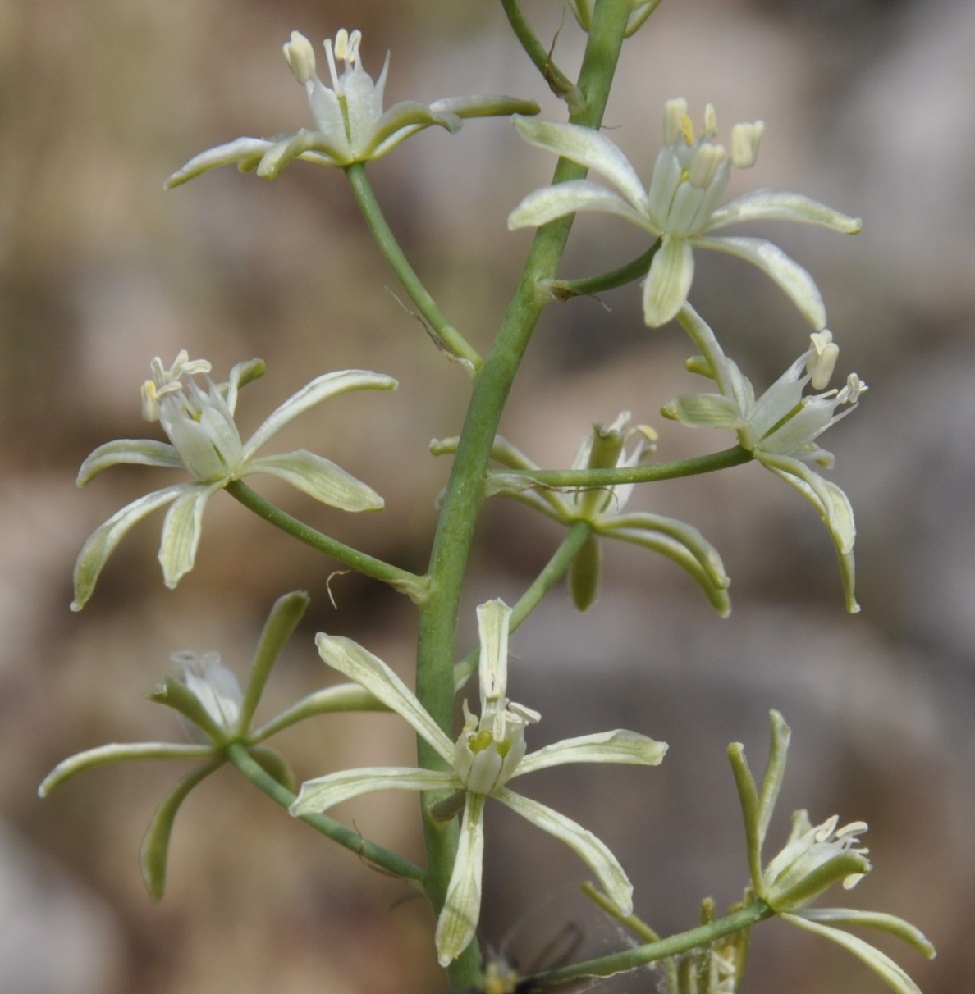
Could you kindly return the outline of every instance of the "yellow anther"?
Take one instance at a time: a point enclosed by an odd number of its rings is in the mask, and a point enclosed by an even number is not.
[[[335,57],[353,66],[358,62],[361,33],[357,28],[350,33],[344,28],[338,31],[335,40]]]
[[[702,131],[702,137],[709,138],[716,136],[718,130],[716,112],[713,104],[709,103],[705,107],[704,125]]]

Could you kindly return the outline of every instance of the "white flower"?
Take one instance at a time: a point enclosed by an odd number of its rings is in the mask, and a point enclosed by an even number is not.
[[[861,820],[839,828],[836,815],[813,827],[804,809],[793,813],[792,831],[785,847],[762,869],[762,852],[771,818],[782,787],[791,732],[779,712],[771,712],[772,737],[767,768],[760,787],[751,772],[741,743],[732,743],[728,750],[741,802],[752,889],[782,920],[837,943],[874,970],[897,994],[922,994],[916,984],[887,954],[837,926],[871,927],[902,939],[928,958],[935,957],[935,948],[917,928],[901,918],[886,913],[839,908],[809,908],[808,903],[840,881],[848,890],[872,869],[865,849],[858,840],[867,827]]]
[[[124,463],[184,469],[193,479],[153,492],[128,504],[97,528],[86,541],[75,563],[73,610],[80,610],[90,597],[100,572],[120,540],[137,522],[159,507],[172,504],[164,520],[159,557],[166,585],[173,589],[194,564],[206,502],[229,483],[259,472],[276,476],[320,501],[346,511],[378,510],[384,502],[376,492],[326,458],[301,449],[281,455],[257,457],[257,450],[302,412],[333,396],[360,389],[393,389],[398,384],[390,377],[369,371],[351,370],[328,373],[314,379],[275,410],[246,443],[242,442],[234,419],[239,387],[264,372],[263,362],[256,360],[235,365],[226,384],[214,384],[207,375],[204,388],[193,378],[206,376],[212,367],[206,360],[190,360],[183,350],[168,371],[157,357],[152,363],[152,377],[141,388],[144,417],[160,422],[170,441],[116,439],[97,448],[82,464],[77,481],[79,487],[110,466]]]
[[[589,865],[610,898],[625,912],[632,907],[632,886],[616,858],[600,840],[569,818],[506,787],[508,781],[531,771],[574,762],[656,765],[662,760],[667,745],[624,729],[567,739],[525,755],[524,728],[541,716],[507,699],[507,646],[511,608],[496,599],[477,608],[481,653],[479,669],[481,712],[479,719],[465,707],[466,723],[456,743],[452,743],[410,690],[386,664],[350,639],[319,634],[315,641],[324,662],[361,685],[407,721],[450,767],[448,771],[411,768],[377,768],[343,771],[305,782],[291,810],[294,815],[321,812],[345,800],[376,790],[458,791],[463,807],[460,842],[443,910],[437,923],[436,944],[440,961],[444,966],[458,956],[473,938],[480,910],[483,861],[483,811],[486,798],[495,798],[568,845]]]
[[[862,222],[794,192],[778,190],[756,190],[718,207],[733,166],[746,169],[755,163],[764,126],[761,122],[736,125],[732,130],[730,151],[714,141],[718,129],[713,106],[707,105],[703,130],[696,138],[685,100],[675,99],[665,104],[664,139],[647,189],[618,146],[597,131],[580,126],[514,118],[514,123],[525,140],[593,170],[609,181],[618,193],[588,179],[572,181],[533,191],[509,215],[508,228],[542,225],[563,216],[588,210],[619,214],[661,240],[643,285],[644,320],[652,328],[673,319],[686,299],[693,279],[693,248],[717,250],[736,255],[757,266],[781,286],[818,331],[826,325],[825,309],[819,292],[810,274],[770,241],[748,237],[715,236],[711,233],[735,222],[778,219],[809,223],[846,233],[857,233]]]
[[[181,666],[177,680],[186,688],[199,704],[213,732],[223,738],[232,737],[238,733],[243,700],[243,694],[235,674],[222,664],[219,653],[212,650],[200,655],[194,652],[182,651],[172,655],[172,660]],[[191,722],[190,730],[196,738],[201,736],[201,727]],[[201,741],[208,741],[211,737],[204,728]]]
[[[831,469],[834,461],[832,454],[820,447],[816,441],[821,434],[856,408],[860,395],[868,388],[853,372],[841,389],[803,395],[807,383],[818,388],[827,385],[839,352],[828,330],[811,335],[810,346],[766,392],[756,398],[753,386],[732,360],[723,353],[711,329],[689,305],[683,307],[678,318],[702,353],[707,370],[695,369],[714,379],[721,394],[681,395],[663,408],[663,415],[693,427],[716,427],[737,430],[740,446],[753,453],[756,460],[798,490],[816,509],[829,530],[839,559],[848,609],[851,613],[859,610],[854,597],[854,551],[855,529],[853,511],[845,492],[813,470],[808,463]]]
[[[864,821],[853,822],[838,828],[838,816],[834,815],[819,825],[812,826],[804,809],[794,812],[791,834],[785,847],[770,861],[763,874],[763,887],[761,895],[776,911],[794,911],[802,907],[826,887],[821,885],[821,878],[834,882],[838,872],[843,873],[843,887],[850,890],[870,869],[870,864],[865,858],[869,850],[859,845],[859,837],[868,827]],[[844,872],[848,865],[852,863],[852,872]],[[859,858],[850,860],[850,853]]]
[[[529,477],[493,472],[488,480],[487,495],[503,495],[517,500],[566,525],[585,520],[592,526],[593,533],[573,561],[569,571],[569,586],[577,609],[585,610],[597,599],[601,568],[599,536],[621,540],[662,554],[688,572],[702,588],[722,617],[731,613],[727,589],[730,583],[719,554],[697,529],[677,519],[646,512],[623,513],[636,484],[564,488],[537,486]],[[648,426],[629,427],[630,414],[624,411],[607,427],[597,424],[583,438],[572,461],[570,470],[624,468],[639,466],[655,448],[656,433]],[[504,437],[496,436],[492,449],[492,458],[503,466],[520,471],[541,469]],[[433,442],[432,449],[438,455],[456,450],[457,438]],[[627,450],[628,443],[635,437],[635,443]]]
[[[340,29],[335,38],[324,42],[331,87],[326,86],[317,75],[314,51],[308,39],[295,30],[282,50],[296,80],[305,87],[315,127],[271,139],[241,138],[198,154],[167,180],[166,186],[172,188],[214,167],[236,162],[243,171],[255,169],[260,177],[275,178],[286,165],[298,158],[326,165],[344,166],[379,158],[400,142],[418,131],[436,125],[455,133],[467,117],[538,113],[534,103],[496,95],[442,99],[427,105],[413,101],[400,102],[383,111],[383,98],[389,63],[388,54],[378,80],[373,80],[360,63],[361,31]],[[345,63],[340,73],[337,63]]]

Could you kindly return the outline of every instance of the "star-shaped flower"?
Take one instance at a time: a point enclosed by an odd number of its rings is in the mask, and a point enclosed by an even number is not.
[[[410,135],[434,125],[456,133],[464,118],[538,113],[535,103],[497,95],[487,95],[441,99],[427,105],[413,101],[402,101],[383,111],[383,98],[389,63],[388,54],[378,80],[373,80],[360,62],[361,31],[340,29],[334,41],[326,38],[324,45],[332,85],[328,88],[317,75],[314,51],[308,39],[295,30],[282,50],[295,78],[305,88],[316,127],[269,139],[244,137],[206,151],[193,158],[167,180],[166,187],[173,188],[214,167],[236,162],[242,171],[256,170],[259,177],[274,178],[295,158],[342,167],[379,158]],[[345,63],[340,74],[337,63]]]
[[[464,950],[475,934],[481,899],[484,837],[483,812],[486,798],[494,798],[568,845],[588,864],[613,902],[627,914],[632,905],[632,886],[617,859],[599,839],[567,817],[506,787],[508,780],[536,770],[574,762],[656,765],[661,761],[668,746],[633,732],[619,730],[567,739],[526,755],[524,728],[540,718],[537,712],[512,702],[507,697],[507,650],[510,608],[498,599],[481,605],[477,610],[481,652],[479,668],[481,717],[473,715],[465,703],[465,726],[454,744],[409,689],[386,664],[350,639],[319,634],[316,643],[324,662],[370,691],[377,699],[404,718],[450,767],[449,771],[412,768],[366,768],[339,772],[306,782],[291,809],[294,814],[321,812],[349,799],[377,790],[456,791],[457,804],[463,808],[460,842],[444,906],[437,923],[436,944],[440,961],[445,966]]]
[[[212,496],[232,482],[257,473],[274,475],[322,502],[347,511],[379,510],[384,502],[376,492],[326,458],[301,449],[285,454],[259,457],[255,453],[281,429],[301,413],[331,397],[359,389],[394,389],[398,384],[389,376],[362,370],[337,371],[319,376],[278,407],[244,444],[234,421],[239,387],[264,373],[264,363],[257,359],[234,365],[227,383],[216,384],[207,376],[212,366],[205,360],[190,360],[183,350],[168,371],[157,357],[151,363],[152,377],[142,387],[144,418],[160,422],[170,441],[118,439],[98,447],[82,464],[77,480],[79,487],[110,466],[124,463],[184,469],[193,479],[151,493],[128,504],[97,528],[86,541],[75,563],[73,610],[80,610],[91,595],[99,575],[120,540],[137,522],[158,508],[170,504],[163,526],[159,557],[166,585],[172,589],[193,567],[206,504]],[[205,378],[203,387],[195,377]]]
[[[644,321],[653,328],[672,319],[686,300],[693,278],[693,249],[700,248],[718,250],[741,257],[764,271],[788,294],[817,331],[827,323],[822,298],[810,274],[775,245],[764,239],[711,234],[733,223],[757,220],[779,219],[813,224],[844,233],[858,233],[862,223],[795,192],[768,189],[756,190],[718,207],[734,166],[747,169],[755,163],[764,126],[761,122],[736,125],[732,130],[730,151],[715,141],[717,125],[714,107],[707,105],[703,130],[697,138],[683,98],[667,102],[664,117],[664,144],[657,157],[649,187],[645,188],[633,167],[614,143],[595,130],[574,125],[513,118],[524,140],[589,168],[607,180],[617,192],[589,179],[572,181],[537,190],[527,196],[508,217],[509,228],[542,225],[560,217],[584,211],[610,212],[625,217],[661,241],[643,285]]]
[[[833,455],[819,446],[816,440],[822,433],[855,409],[866,386],[853,372],[842,388],[805,395],[807,383],[819,390],[829,382],[839,351],[828,330],[810,335],[810,347],[792,363],[783,375],[757,399],[752,385],[737,366],[721,349],[711,329],[689,304],[683,307],[678,318],[704,355],[688,364],[691,369],[713,379],[721,392],[717,394],[680,395],[661,410],[664,415],[689,426],[735,429],[741,446],[752,453],[757,461],[798,490],[815,508],[830,531],[840,564],[848,611],[859,611],[854,595],[854,548],[855,531],[853,510],[843,490],[814,471],[808,463],[831,469],[834,462]]]
[[[836,926],[854,926],[878,929],[905,941],[926,957],[933,958],[936,950],[919,929],[904,920],[891,914],[854,909],[808,907],[809,903],[837,883],[850,890],[872,869],[865,849],[858,842],[868,825],[859,821],[839,827],[836,815],[813,827],[805,810],[795,811],[790,836],[784,848],[762,869],[762,851],[770,821],[784,778],[790,731],[782,716],[774,710],[771,714],[772,738],[767,769],[760,788],[750,769],[741,743],[732,743],[728,750],[742,807],[752,890],[784,921],[836,942],[876,972],[898,994],[920,994],[919,988],[896,962],[867,941]]]
[[[262,743],[273,734],[312,715],[350,707],[370,707],[362,691],[353,685],[329,688],[306,697],[264,725],[254,728],[254,717],[270,672],[308,605],[308,595],[300,590],[277,599],[264,626],[244,692],[234,672],[223,664],[218,653],[211,651],[201,654],[185,651],[171,655],[177,670],[155,687],[149,699],[177,711],[194,742],[147,742],[113,743],[85,750],[58,763],[38,787],[41,797],[80,773],[116,762],[151,759],[202,761],[176,784],[153,814],[143,840],[140,857],[145,884],[153,898],[161,898],[165,888],[169,844],[175,818],[187,795],[228,760],[228,749],[236,743],[244,747],[252,759],[280,783],[293,790],[294,780],[286,762],[277,752]]]
[[[561,488],[537,486],[529,478],[494,472],[488,479],[487,494],[500,494],[519,501],[566,525],[585,520],[592,526],[592,534],[573,561],[567,578],[576,608],[586,610],[597,598],[601,571],[600,537],[622,540],[662,554],[687,571],[697,581],[721,616],[731,613],[727,589],[730,583],[719,554],[697,529],[679,520],[646,512],[623,513],[636,485]],[[583,438],[572,461],[571,470],[633,467],[641,464],[654,449],[656,434],[649,426],[629,427],[630,413],[622,412],[608,428],[598,424]],[[541,469],[503,436],[495,437],[491,457],[502,466],[519,471]],[[434,442],[431,447],[436,455],[456,451],[457,438]],[[635,437],[635,443],[627,449],[629,441]]]

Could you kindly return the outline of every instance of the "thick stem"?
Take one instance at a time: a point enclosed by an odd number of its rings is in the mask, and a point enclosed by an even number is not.
[[[573,219],[564,217],[537,230],[523,273],[494,344],[477,375],[442,507],[428,572],[431,584],[428,600],[421,606],[417,663],[417,696],[437,722],[449,735],[453,724],[453,666],[456,624],[470,547],[483,498],[488,461],[502,411],[534,328],[549,296],[538,291],[538,281],[554,277]],[[597,129],[601,124],[631,5],[630,0],[599,0],[579,79],[580,100],[571,122]],[[442,907],[456,851],[457,823],[437,824],[424,807],[424,825],[428,862],[428,892],[437,912]],[[466,953],[450,967],[450,980],[455,988],[469,986],[478,980],[479,958],[473,943]],[[553,182],[582,178],[587,170],[575,163],[559,160]],[[419,763],[426,768],[442,769],[445,761],[422,740],[418,743]],[[426,807],[440,799],[433,796],[423,799]]]

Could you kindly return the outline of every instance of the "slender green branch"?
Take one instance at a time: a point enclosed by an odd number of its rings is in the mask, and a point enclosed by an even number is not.
[[[756,900],[747,906],[714,921],[660,940],[595,959],[543,972],[527,978],[533,987],[557,987],[587,978],[606,977],[635,969],[644,965],[704,947],[722,937],[752,926],[760,921],[774,916],[775,912],[762,900]]]
[[[658,239],[648,250],[627,264],[609,272],[595,276],[576,280],[551,280],[546,282],[545,286],[557,300],[565,301],[579,295],[592,295],[626,285],[646,275],[660,244]]]
[[[743,464],[752,460],[754,455],[739,445],[716,453],[669,462],[648,464],[631,467],[596,469],[546,470],[535,469],[498,471],[492,473],[492,487],[503,490],[519,487],[528,488],[535,486],[550,488],[606,488],[622,484],[643,483],[686,477],[720,470]]]
[[[395,876],[423,884],[426,876],[425,871],[411,861],[364,839],[359,833],[349,829],[325,815],[301,815],[300,819],[317,831],[355,853],[368,863]],[[266,772],[253,758],[241,742],[227,745],[225,752],[228,759],[242,775],[280,806],[288,810],[296,796]]]
[[[475,371],[479,368],[483,360],[479,354],[446,318],[413,269],[388,225],[367,177],[363,163],[353,163],[346,171],[353,193],[363,215],[380,249],[441,347],[449,354],[462,361]]]
[[[557,66],[552,57],[552,51],[545,48],[526,19],[517,0],[502,0],[502,7],[517,38],[528,56],[539,71],[552,91],[559,99],[563,99],[571,110],[577,105],[579,98],[578,91],[575,85]]]
[[[563,541],[544,568],[511,609],[510,632],[516,630],[538,605],[547,593],[561,580],[575,556],[583,545],[591,532],[591,524],[586,521],[578,521],[573,523]],[[477,667],[479,656],[479,646],[475,646],[467,655],[454,666],[454,686],[458,687],[464,684]]]
[[[240,480],[227,484],[226,491],[246,507],[271,524],[310,547],[334,557],[357,571],[388,584],[418,604],[422,603],[427,596],[428,584],[425,578],[368,555],[322,533],[295,518],[269,502]]]

